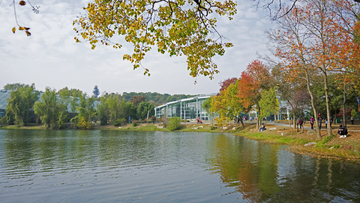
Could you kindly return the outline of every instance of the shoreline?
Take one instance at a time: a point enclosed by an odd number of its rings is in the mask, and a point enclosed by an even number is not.
[[[176,132],[200,132],[223,133],[231,133],[236,136],[242,136],[251,139],[274,144],[284,144],[289,146],[289,150],[295,153],[319,157],[354,160],[359,161],[360,159],[360,132],[349,132],[349,136],[346,138],[340,138],[336,135],[327,138],[327,131],[322,131],[322,140],[317,140],[315,134],[308,133],[307,128],[303,132],[294,130],[290,130],[289,126],[267,125],[267,131],[259,132],[255,129],[255,125],[250,123],[245,123],[245,129],[241,125],[231,124],[221,127],[216,127],[216,129],[211,129],[211,124],[182,123],[180,129],[173,131]],[[90,130],[107,130],[130,131],[170,131],[167,129],[161,127],[161,124],[153,124],[141,123],[136,126],[129,124],[122,126],[115,126],[109,125],[101,126],[98,124],[93,124],[93,128]],[[12,125],[10,126],[6,126],[0,127],[0,129],[10,129],[47,130],[44,125],[36,125],[20,127]],[[72,128],[65,128],[64,130],[77,130]]]

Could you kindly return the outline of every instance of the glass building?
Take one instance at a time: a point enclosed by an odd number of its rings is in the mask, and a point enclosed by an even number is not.
[[[200,95],[202,96],[198,96],[179,100],[167,103],[160,106],[155,107],[155,114],[156,118],[158,118],[163,117],[166,110],[167,117],[179,117],[184,120],[187,119],[193,119],[200,118],[200,120],[211,120],[206,112],[202,107],[203,102],[208,98],[212,96],[213,95]]]
[[[4,90],[0,90],[0,118],[4,117],[6,113],[7,99],[10,97],[11,91]]]

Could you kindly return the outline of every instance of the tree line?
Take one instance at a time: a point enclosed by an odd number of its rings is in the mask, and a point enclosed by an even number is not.
[[[207,103],[206,109],[211,113],[217,112],[219,116],[216,120],[220,124],[227,122],[231,119],[238,118],[242,121],[240,112],[249,112],[253,107],[257,111],[259,119],[257,123],[258,127],[260,121],[271,113],[275,114],[279,112],[278,106],[279,98],[286,103],[291,112],[294,126],[296,117],[302,117],[305,109],[310,109],[310,115],[315,118],[317,137],[321,137],[317,118],[319,114],[329,121],[334,121],[341,110],[343,123],[346,126],[346,111],[351,107],[353,116],[357,115],[357,102],[355,97],[360,97],[360,6],[346,0],[333,1],[321,0],[304,0],[291,10],[284,8],[282,12],[287,14],[276,20],[276,28],[268,32],[269,47],[273,55],[262,57],[267,63],[257,60],[252,61],[242,73],[239,78],[230,78],[221,83],[221,88],[219,94],[211,98]],[[328,128],[328,136],[331,136],[331,128]]]
[[[11,90],[7,103],[6,115],[0,120],[3,124],[23,126],[33,123],[41,123],[45,124],[46,128],[57,129],[61,129],[66,127],[69,122],[77,128],[84,129],[91,129],[91,122],[100,122],[100,125],[106,125],[110,124],[116,126],[122,125],[128,122],[139,122],[147,120],[154,122],[156,120],[154,110],[155,106],[153,101],[147,101],[146,96],[141,96],[138,94],[147,95],[153,95],[161,97],[160,93],[125,93],[121,95],[117,93],[105,93],[100,97],[91,96],[77,89],[69,89],[66,87],[58,91],[50,88],[46,88],[45,92],[36,91],[34,84],[30,85],[17,83],[15,84],[8,84],[4,86],[4,90]],[[165,98],[177,99],[177,96],[165,95]],[[128,96],[132,96],[131,100]]]

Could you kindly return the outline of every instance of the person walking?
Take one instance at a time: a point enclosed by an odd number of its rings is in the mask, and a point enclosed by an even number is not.
[[[330,129],[333,121],[333,118],[331,116],[330,121]]]
[[[321,127],[323,118],[322,119],[320,112],[318,115],[319,128],[321,131]]]
[[[351,117],[351,122],[353,126],[354,124],[354,119],[352,115]]]
[[[302,118],[299,118],[299,124],[301,130],[303,127],[303,122]]]
[[[327,126],[328,122],[326,117],[325,120],[325,124],[327,130]]]
[[[313,129],[313,125],[315,120],[314,117],[311,117],[310,119],[311,129]]]

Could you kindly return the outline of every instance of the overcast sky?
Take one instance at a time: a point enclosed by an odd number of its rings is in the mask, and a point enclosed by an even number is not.
[[[21,7],[17,6],[18,20],[20,24],[31,28],[32,37],[27,37],[25,33],[17,31],[14,35],[11,30],[16,25],[10,0],[1,0],[0,9],[0,88],[9,83],[23,83],[28,84],[35,83],[36,89],[42,91],[47,87],[58,90],[65,87],[79,89],[91,95],[95,85],[98,85],[100,92],[115,92],[119,93],[128,92],[153,92],[175,94],[206,94],[218,92],[220,82],[232,77],[239,77],[241,73],[252,60],[257,59],[257,52],[262,55],[269,54],[266,45],[267,38],[265,31],[273,26],[265,10],[253,8],[250,0],[238,0],[238,13],[233,20],[219,19],[218,29],[229,41],[233,43],[234,47],[227,49],[224,56],[215,58],[220,73],[212,80],[201,75],[197,79],[190,77],[185,57],[169,57],[154,51],[147,55],[142,65],[150,70],[151,76],[144,76],[141,68],[133,70],[132,64],[122,59],[124,54],[132,50],[132,46],[125,43],[121,50],[99,45],[95,50],[91,50],[89,43],[75,43],[72,22],[79,15],[90,0],[31,0],[32,4],[40,7],[40,14],[34,14],[29,6]],[[197,84],[193,84],[196,79]]]

